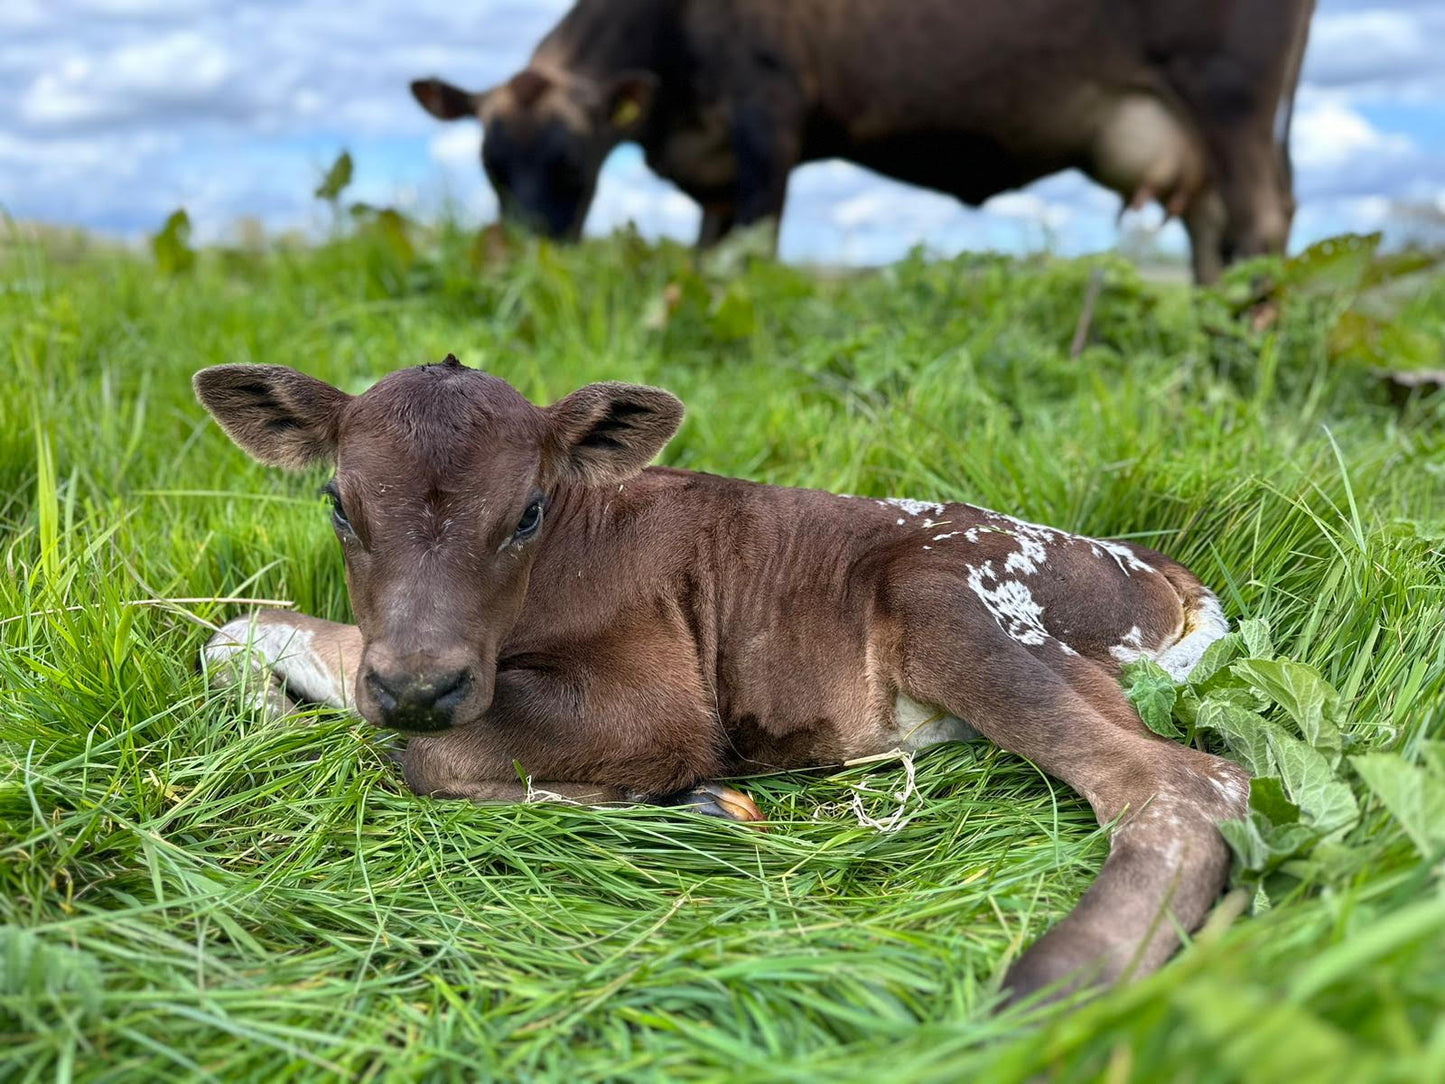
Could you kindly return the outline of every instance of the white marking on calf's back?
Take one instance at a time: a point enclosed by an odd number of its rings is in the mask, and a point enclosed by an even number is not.
[[[942,514],[944,507],[943,503],[924,501],[908,498],[900,498],[895,497],[879,499],[878,504],[885,506],[891,506],[899,509],[911,516],[919,516],[925,514]]]
[[[1146,655],[1142,639],[1142,631],[1136,624],[1124,635],[1119,644],[1109,648],[1110,654],[1119,661],[1126,664],[1138,660]]]
[[[968,566],[968,585],[1003,631],[1014,640],[1027,646],[1040,646],[1052,639],[1064,653],[1072,655],[1078,654],[1072,647],[1052,636],[1042,622],[1043,606],[1036,601],[1027,585],[1018,580],[1000,580],[995,572],[991,561],[986,561],[980,566]]]

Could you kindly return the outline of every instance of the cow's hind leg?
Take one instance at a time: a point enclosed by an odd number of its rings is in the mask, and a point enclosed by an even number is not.
[[[215,688],[238,687],[246,701],[277,717],[291,713],[299,703],[315,703],[343,709],[352,707],[355,681],[362,649],[362,639],[358,628],[283,610],[263,610],[229,621],[211,637],[201,652],[200,663],[209,684]]]
[[[1087,798],[1102,824],[1115,823],[1108,860],[1075,909],[1019,958],[1004,980],[1013,1001],[1050,988],[1055,995],[1144,974],[1158,967],[1179,944],[1179,931],[1196,929],[1225,884],[1231,857],[1216,824],[1245,813],[1249,779],[1239,766],[1148,733],[1112,678],[1092,662],[1067,655],[1056,642],[1026,647],[1003,634],[979,644],[978,625],[959,615],[953,628],[941,628],[936,611],[905,622],[904,677],[912,698],[945,708],[1006,749],[1025,756]]]
[[[1219,277],[1225,264],[1224,238],[1228,215],[1218,189],[1211,186],[1199,193],[1184,211],[1183,219],[1190,241],[1193,273],[1197,284],[1206,285],[1214,283]]]

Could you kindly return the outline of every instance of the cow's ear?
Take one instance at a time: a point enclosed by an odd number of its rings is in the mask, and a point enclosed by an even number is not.
[[[437,78],[432,77],[414,81],[410,84],[411,92],[424,109],[439,120],[449,121],[470,117],[475,120],[491,91],[469,92]]]
[[[201,369],[192,380],[197,398],[232,440],[255,459],[267,465],[295,469],[334,458],[341,413],[352,397],[326,383],[283,366],[234,364]]]
[[[589,485],[615,484],[636,475],[660,452],[677,430],[684,416],[683,404],[673,394],[658,388],[610,382],[588,385],[547,408],[549,428],[543,468],[549,483],[564,481]]]
[[[619,136],[626,137],[631,136],[641,129],[652,107],[658,84],[657,77],[645,71],[628,71],[617,76],[605,87],[604,103],[609,124]]]

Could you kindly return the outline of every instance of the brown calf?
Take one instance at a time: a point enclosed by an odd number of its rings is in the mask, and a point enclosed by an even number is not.
[[[594,384],[540,409],[506,382],[448,360],[398,372],[356,397],[282,366],[223,365],[196,374],[196,394],[229,435],[259,461],[292,468],[334,460],[333,522],[342,546],[356,627],[275,611],[228,624],[204,651],[213,668],[253,646],[268,679],[266,698],[282,709],[294,698],[353,707],[374,724],[410,732],[401,767],[418,794],[517,801],[529,793],[513,766],[520,763],[542,791],[593,801],[685,801],[726,817],[756,819],[750,801],[710,781],[731,774],[832,764],[893,749],[912,750],[976,732],[1033,761],[1087,798],[1102,823],[1115,825],[1109,859],[1076,909],[1014,964],[1005,981],[1016,998],[1057,983],[1109,981],[1155,969],[1177,945],[1176,929],[1194,929],[1225,882],[1230,856],[1215,823],[1246,811],[1247,773],[1228,761],[1160,739],[1145,728],[1116,681],[1122,661],[1148,656],[1181,677],[1227,628],[1217,600],[1185,567],[1135,544],[1084,538],[969,505],[848,497],[647,466],[682,422],[682,405],[664,390],[620,384]]]
[[[439,119],[475,118],[485,124],[482,164],[498,193],[503,214],[559,238],[579,235],[604,157],[621,140],[640,142],[650,167],[694,198],[705,210],[699,243],[712,243],[735,226],[782,214],[789,172],[800,163],[836,156],[973,203],[1068,167],[1080,169],[1136,207],[1155,200],[1186,221],[1197,279],[1211,281],[1228,260],[1283,249],[1294,209],[1288,147],[1289,119],[1314,0],[979,0],[688,0],[578,0],[517,75],[485,92],[468,92],[433,77],[411,84],[418,102]]]

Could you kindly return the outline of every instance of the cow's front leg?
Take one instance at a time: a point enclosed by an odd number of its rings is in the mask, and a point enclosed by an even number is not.
[[[247,703],[262,708],[267,714],[277,717],[292,713],[300,703],[317,703],[341,709],[352,708],[356,675],[362,651],[362,637],[358,628],[283,610],[262,610],[230,621],[219,629],[201,650],[200,663],[209,685],[214,688],[238,687]]]
[[[740,103],[733,112],[733,147],[737,165],[736,196],[733,217],[737,226],[744,227],[766,219],[781,219],[790,172],[797,163],[799,144],[794,112],[789,103],[761,99]]]
[[[705,203],[703,207],[703,213],[696,248],[705,249],[714,246],[732,231],[735,219],[735,213],[732,203]]]

